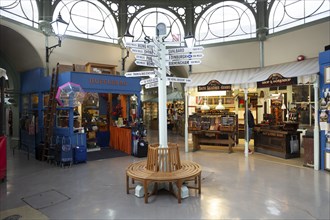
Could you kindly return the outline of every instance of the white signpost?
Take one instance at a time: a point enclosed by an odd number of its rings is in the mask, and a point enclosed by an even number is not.
[[[162,32],[158,31],[158,36],[154,39],[152,43],[141,43],[139,42],[126,44],[136,56],[135,64],[142,66],[157,68],[152,71],[130,72],[126,73],[125,76],[134,77],[157,75],[155,78],[144,79],[140,81],[140,85],[145,85],[146,89],[158,87],[158,100],[159,102],[158,106],[159,114],[159,143],[160,147],[167,147],[167,123],[166,100],[167,102],[166,86],[170,84],[170,82],[183,83],[190,83],[192,79],[176,77],[166,77],[171,74],[168,66],[196,65],[201,63],[201,59],[204,55],[200,52],[204,50],[202,46],[190,48],[180,48],[166,49],[166,42],[163,42],[163,37],[166,36],[166,31],[162,30]],[[157,25],[157,30],[162,26],[167,27],[162,23]]]

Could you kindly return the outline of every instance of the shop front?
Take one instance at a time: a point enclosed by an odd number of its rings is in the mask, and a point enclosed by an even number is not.
[[[193,83],[187,84],[187,97],[188,101],[187,110],[189,117],[187,129],[190,133],[196,128],[191,128],[191,121],[196,115],[204,112],[210,114],[218,111],[236,113],[237,123],[237,137],[243,140],[247,132],[244,114],[245,114],[248,102],[252,104],[252,112],[255,120],[254,145],[255,151],[262,153],[284,158],[292,158],[300,156],[301,144],[301,134],[307,130],[313,131],[315,123],[314,112],[316,112],[315,104],[317,88],[314,83],[318,83],[316,75],[318,71],[318,58],[262,68],[258,68],[243,70],[223,71],[223,72],[192,74],[190,77]],[[231,89],[221,94],[217,91],[207,93],[208,88],[216,87],[210,83],[217,81],[218,87],[222,85],[231,85]],[[247,157],[248,142],[245,139],[245,153]],[[196,129],[201,129],[202,125],[198,125]]]
[[[109,147],[123,151],[128,154],[132,154],[131,135],[131,128],[137,125],[141,118],[140,109],[140,89],[139,78],[128,78],[123,76],[82,72],[65,72],[58,75],[58,87],[69,82],[80,85],[84,92],[84,97],[82,101],[72,104],[72,100],[63,100],[63,105],[57,105],[54,120],[54,129],[52,142],[61,142],[57,137],[68,137],[72,145],[83,145],[87,146],[87,151],[92,151],[99,150],[103,147]],[[38,143],[43,140],[44,112],[47,107],[49,99],[50,77],[43,77],[43,69],[36,69],[22,74],[22,95],[21,118],[30,118],[29,122],[26,122],[21,126],[22,142],[30,146],[32,152]],[[127,142],[124,148],[113,140],[117,136],[110,133],[113,127],[117,129],[122,130],[129,134],[126,139]],[[29,128],[33,121],[34,128],[29,131]]]

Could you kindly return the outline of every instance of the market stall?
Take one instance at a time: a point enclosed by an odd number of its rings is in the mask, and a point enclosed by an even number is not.
[[[140,94],[141,88],[139,82],[140,78],[129,78],[117,75],[82,72],[65,72],[58,75],[58,86],[68,85],[68,81],[73,85],[79,85],[84,92],[84,96],[81,101],[81,104],[72,106],[58,105],[56,109],[56,114],[54,126],[54,136],[68,136],[71,140],[72,145],[81,144],[86,145],[88,151],[98,150],[102,147],[109,147],[116,148],[119,146],[112,146],[109,125],[129,128],[135,125],[136,120],[140,118]],[[22,117],[33,111],[37,116],[35,126],[36,124],[36,142],[42,141],[44,120],[44,109],[47,107],[49,98],[50,77],[43,77],[43,69],[35,69],[22,74],[22,108],[21,106]],[[65,101],[62,96],[61,101]]]
[[[306,60],[288,63],[261,68],[254,68],[243,70],[220,71],[214,72],[194,74],[190,75],[192,82],[186,85],[186,97],[187,103],[186,110],[190,116],[201,108],[214,110],[220,101],[225,109],[238,115],[238,127],[246,134],[244,118],[248,103],[252,103],[254,107],[253,112],[256,123],[262,125],[258,132],[259,136],[255,139],[256,149],[260,152],[272,154],[269,150],[261,150],[259,138],[261,134],[268,134],[265,129],[275,131],[279,129],[271,125],[267,125],[267,121],[274,120],[273,116],[275,116],[275,125],[279,125],[283,126],[287,121],[291,121],[306,119],[303,125],[312,126],[317,123],[313,116],[313,112],[318,110],[314,100],[317,100],[318,79],[316,75],[318,71],[318,59],[315,58]],[[197,90],[200,85],[206,88],[215,86],[209,83],[213,81],[218,81],[219,85],[232,85],[232,90],[221,96],[217,92],[211,95],[207,95]],[[292,134],[297,136],[300,142],[298,126],[295,131],[283,131],[278,136],[282,137],[281,143],[286,143],[285,150],[290,144]],[[245,140],[245,153],[247,157],[248,144]],[[188,123],[186,123],[186,139],[188,138]],[[188,141],[186,140],[186,152],[188,150]],[[290,158],[294,155],[287,155],[282,157]],[[300,88],[301,85],[306,85],[306,88]],[[292,81],[287,85],[282,83]],[[309,100],[302,100],[305,96]],[[304,94],[302,98],[297,96]],[[247,135],[240,135],[241,138]],[[282,84],[278,84],[280,80]],[[306,111],[307,115],[303,115]]]

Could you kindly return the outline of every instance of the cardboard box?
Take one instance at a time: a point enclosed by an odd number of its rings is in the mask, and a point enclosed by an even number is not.
[[[57,73],[69,72],[73,71],[73,67],[74,66],[70,65],[59,64],[59,72]]]

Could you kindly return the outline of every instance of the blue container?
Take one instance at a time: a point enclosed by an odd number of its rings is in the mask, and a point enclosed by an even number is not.
[[[80,163],[85,163],[87,160],[87,147],[83,145],[78,145],[74,147],[73,156],[73,161],[75,164]]]

